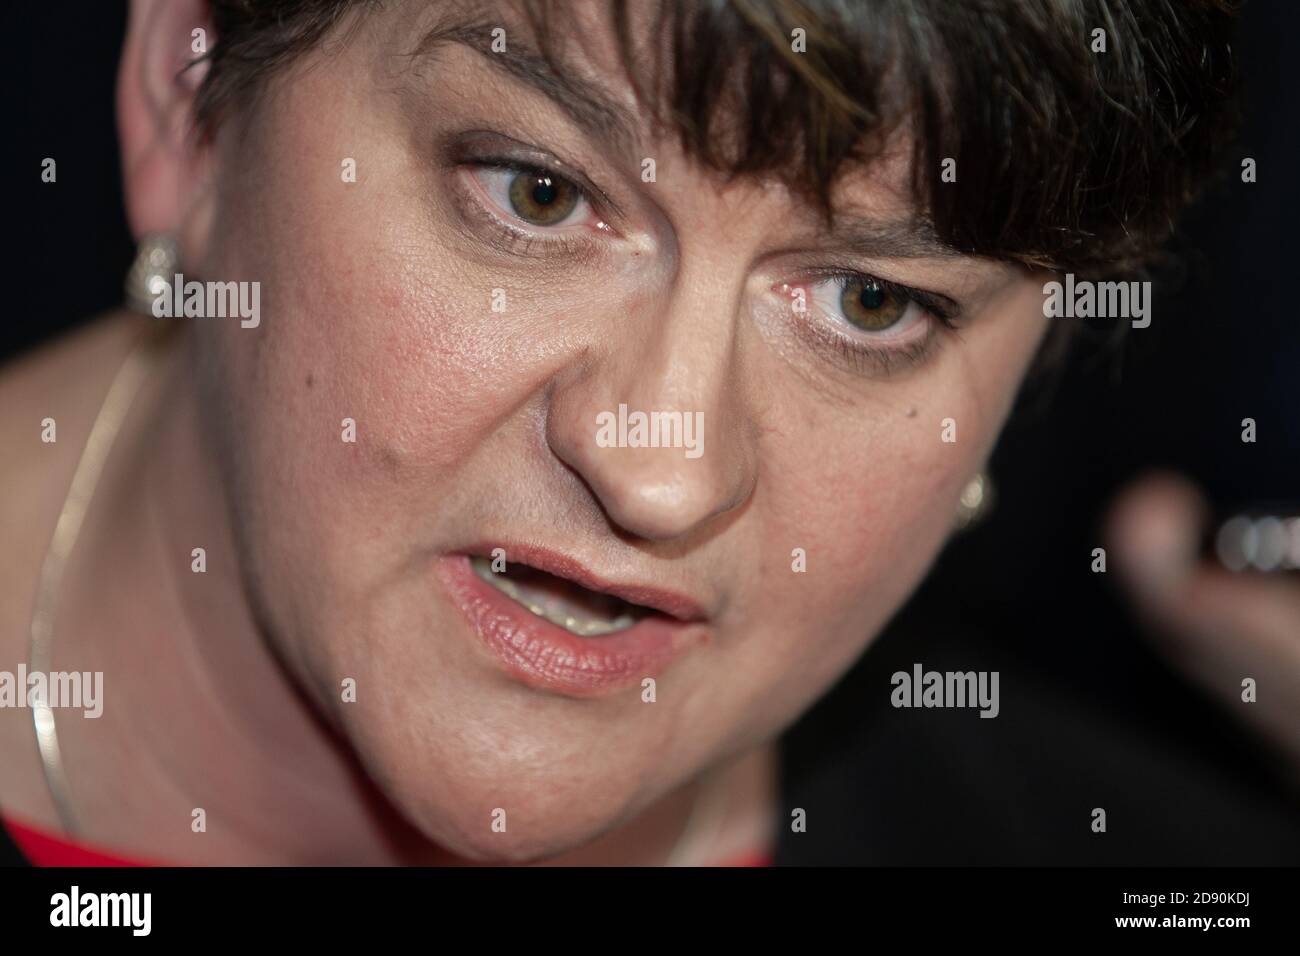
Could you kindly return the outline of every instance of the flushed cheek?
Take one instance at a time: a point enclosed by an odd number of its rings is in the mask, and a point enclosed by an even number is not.
[[[328,435],[330,451],[341,451],[345,418],[354,421],[357,440],[346,456],[334,454],[310,461],[311,472],[294,476],[309,482],[333,463],[345,468],[374,466],[378,473],[391,473],[395,464],[459,458],[472,438],[492,363],[484,361],[491,306],[487,286],[446,267],[449,260],[435,240],[421,196],[402,194],[406,180],[396,174],[400,158],[379,147],[367,155],[368,182],[346,185],[339,181],[336,163],[306,161],[335,155],[329,130],[302,129],[270,121],[253,129],[248,149],[258,152],[253,162],[244,154],[230,158],[236,180],[220,210],[210,268],[215,275],[249,275],[263,282],[264,322],[227,346],[237,387],[275,434],[272,444],[295,449]],[[250,189],[238,176],[250,164],[261,171]],[[370,192],[369,181],[389,184],[383,193]]]
[[[504,379],[491,379],[479,359],[483,349],[466,318],[471,308],[450,289],[417,297],[393,259],[379,256],[365,264],[343,255],[335,268],[329,268],[331,249],[305,249],[303,255],[322,265],[319,282],[289,297],[266,324],[266,345],[253,351],[259,368],[251,377],[261,408],[278,412],[260,419],[280,422],[277,446],[299,450],[295,479],[304,489],[331,477],[348,486],[336,490],[344,494],[374,491],[374,484],[430,478],[430,473],[464,458],[489,430]]]

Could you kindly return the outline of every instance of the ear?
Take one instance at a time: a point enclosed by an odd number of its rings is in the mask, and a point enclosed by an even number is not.
[[[191,121],[195,93],[207,69],[206,60],[187,69],[215,39],[208,4],[202,0],[131,0],[126,39],[118,73],[117,112],[127,216],[136,239],[149,232],[166,232],[181,237],[183,224],[190,218],[202,197],[208,147],[192,134]]]

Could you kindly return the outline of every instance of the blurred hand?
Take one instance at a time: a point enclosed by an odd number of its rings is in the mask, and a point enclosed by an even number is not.
[[[1293,574],[1233,573],[1201,558],[1198,551],[1209,509],[1193,485],[1179,476],[1163,474],[1146,477],[1129,486],[1117,499],[1108,518],[1107,550],[1143,617],[1151,624],[1154,643],[1174,665],[1276,745],[1290,758],[1293,779],[1300,780],[1300,583]],[[1242,700],[1244,678],[1255,679],[1257,702],[1248,704]]]

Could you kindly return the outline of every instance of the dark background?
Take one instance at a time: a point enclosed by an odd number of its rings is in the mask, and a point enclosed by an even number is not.
[[[1133,331],[1121,349],[1085,338],[1062,370],[1030,384],[993,460],[998,506],[985,525],[955,540],[914,598],[856,668],[785,737],[784,803],[808,811],[808,832],[782,836],[778,863],[965,864],[1241,864],[1300,863],[1300,794],[1283,782],[1280,758],[1158,659],[1142,637],[1111,575],[1090,572],[1104,507],[1124,484],[1151,466],[1173,467],[1195,478],[1219,504],[1300,499],[1300,329],[1294,315],[1297,196],[1297,65],[1290,44],[1300,20],[1295,4],[1255,0],[1243,12],[1239,42],[1246,115],[1240,145],[1226,157],[1224,182],[1187,218],[1180,246],[1187,267],[1181,288],[1157,291],[1151,328]],[[125,22],[124,3],[87,1],[15,5],[2,41],[7,62],[25,74],[10,82],[9,125],[19,162],[17,219],[10,227],[18,304],[0,333],[0,357],[10,357],[117,304],[133,247],[123,217],[114,118],[115,69]],[[890,675],[917,662],[933,670],[999,670],[1002,714],[984,721],[973,710],[895,710],[889,705]],[[1258,160],[1258,183],[1241,184],[1238,165],[1245,155]],[[40,183],[40,160],[58,159],[58,187]],[[1107,809],[1108,833],[1090,832],[1093,807]],[[1257,419],[1258,442],[1240,442],[1243,417]]]

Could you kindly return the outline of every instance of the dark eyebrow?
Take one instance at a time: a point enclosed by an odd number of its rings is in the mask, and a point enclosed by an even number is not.
[[[919,218],[884,220],[836,216],[832,230],[823,234],[828,241],[847,246],[860,254],[873,257],[906,259],[919,258],[968,258],[975,254],[960,250],[940,238],[928,220]]]
[[[490,65],[545,95],[582,128],[594,136],[611,141],[626,155],[636,155],[639,141],[636,121],[627,109],[607,96],[600,86],[581,77],[559,72],[552,60],[522,40],[520,28],[508,29],[506,52],[491,51],[492,31],[499,23],[463,14],[446,17],[428,30],[408,55],[415,61],[431,61],[448,45],[458,44],[480,55]],[[917,217],[889,220],[836,216],[831,230],[823,235],[827,242],[847,247],[854,253],[870,257],[906,259],[927,258],[969,258],[973,253],[962,251],[940,239],[929,220]]]
[[[506,52],[493,52],[490,47],[494,25],[481,21],[448,21],[436,25],[425,34],[409,55],[415,60],[431,60],[444,46],[457,43],[479,54],[491,65],[543,94],[563,110],[574,122],[593,135],[616,143],[622,150],[634,155],[637,141],[636,123],[628,110],[608,97],[598,85],[582,78],[558,72],[550,59],[523,43],[519,37],[520,29],[509,32]]]

